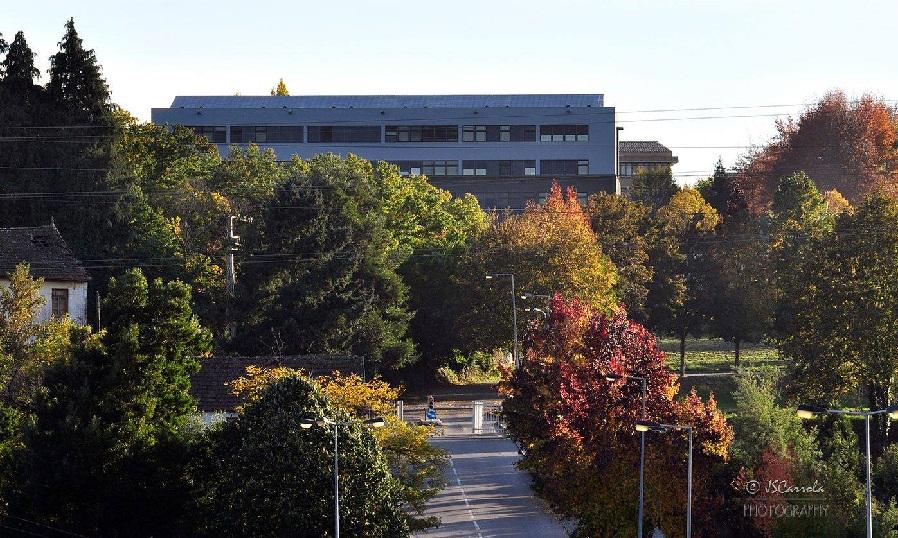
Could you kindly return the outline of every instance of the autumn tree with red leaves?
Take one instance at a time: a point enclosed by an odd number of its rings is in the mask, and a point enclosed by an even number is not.
[[[894,192],[898,187],[898,112],[879,99],[867,94],[856,100],[850,100],[839,90],[827,94],[816,104],[808,109],[796,120],[777,121],[778,134],[771,143],[746,157],[739,173],[738,182],[744,190],[754,213],[763,211],[770,202],[779,180],[794,173],[804,171],[813,179],[821,192],[836,189],[854,203],[872,190],[881,189]]]
[[[693,425],[695,433],[694,468],[694,536],[716,536],[714,513],[724,503],[713,481],[727,458],[732,432],[712,397],[703,402],[693,391],[684,401],[674,399],[679,387],[668,370],[654,336],[638,323],[628,320],[622,308],[609,315],[598,312],[576,300],[565,300],[555,294],[546,323],[531,323],[527,336],[528,353],[522,365],[502,385],[509,432],[525,451],[520,466],[534,474],[537,489],[559,512],[578,518],[580,536],[632,535],[636,529],[638,491],[639,437],[634,427],[641,414],[641,389],[639,381],[607,381],[606,374],[637,375],[647,378],[646,417],[663,422]],[[646,440],[646,483],[645,526],[660,525],[668,537],[682,536],[685,526],[687,445],[684,434],[674,432],[662,435],[649,433]]]

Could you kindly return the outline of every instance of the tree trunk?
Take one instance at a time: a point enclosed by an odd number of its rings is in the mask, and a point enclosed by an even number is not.
[[[741,339],[737,337],[735,340],[735,367],[739,368],[740,364],[740,349]]]
[[[680,335],[680,375],[682,378],[685,374],[685,347],[686,333],[682,332]]]

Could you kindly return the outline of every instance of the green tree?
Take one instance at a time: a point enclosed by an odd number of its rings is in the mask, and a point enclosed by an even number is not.
[[[60,106],[68,121],[93,123],[104,119],[110,111],[109,104],[109,91],[93,50],[85,49],[74,25],[74,20],[70,18],[65,27],[66,31],[59,45],[60,51],[50,57],[50,78],[47,89],[50,98]]]
[[[718,159],[712,176],[701,182],[696,187],[702,195],[705,200],[720,214],[726,212],[727,208],[727,202],[732,192],[733,184],[732,178],[726,171],[721,159]]]
[[[649,265],[649,251],[650,247],[648,209],[642,204],[623,197],[604,193],[599,193],[590,197],[586,208],[591,224],[603,253],[607,255],[617,269],[618,279],[615,288],[615,293],[632,318],[639,320],[645,320],[645,305],[648,292],[648,286],[653,274],[652,269]]]
[[[30,419],[36,399],[42,386],[42,375],[45,368],[64,357],[66,353],[69,331],[73,328],[70,318],[55,319],[40,324],[35,319],[44,300],[40,295],[41,279],[31,279],[27,264],[20,264],[9,277],[8,285],[0,286],[0,500],[2,500],[14,458],[23,443],[22,428]]]
[[[641,167],[636,170],[633,179],[631,197],[649,207],[654,211],[668,203],[673,196],[680,190],[673,177],[671,167],[650,168]]]
[[[816,255],[813,249],[815,240],[819,239],[832,228],[834,217],[828,210],[826,201],[806,174],[796,173],[781,180],[774,194],[770,217],[770,255],[775,297],[775,318],[774,327],[779,335],[792,333],[791,323],[795,314],[793,298],[799,294],[806,284],[801,278],[803,272],[799,266]]]
[[[769,249],[762,233],[760,221],[752,215],[744,204],[740,202],[738,192],[729,201],[729,211],[718,228],[715,240],[709,244],[707,265],[709,272],[707,295],[711,333],[735,344],[735,365],[739,367],[741,356],[741,344],[746,341],[757,342],[769,332],[772,319],[773,288],[770,277]]]
[[[427,376],[446,363],[455,348],[464,348],[462,320],[467,306],[464,300],[462,259],[466,250],[481,236],[488,226],[488,218],[473,195],[454,197],[449,192],[434,186],[423,176],[401,176],[395,166],[379,162],[377,168],[385,190],[385,210],[386,225],[393,233],[398,248],[410,254],[398,270],[409,289],[409,308],[414,314],[409,325],[409,333],[422,357],[423,364],[417,363],[405,372],[405,376]]]
[[[290,164],[285,181],[276,188],[273,198],[263,209],[264,228],[257,244],[251,246],[255,253],[244,260],[241,266],[242,321],[235,341],[237,348],[256,353],[262,345],[273,353],[350,353],[364,356],[371,367],[398,368],[414,360],[413,346],[406,336],[409,314],[406,307],[407,288],[396,271],[408,255],[399,248],[395,237],[386,224],[382,179],[370,162],[351,155],[345,159],[327,153],[306,161],[296,159]]]
[[[196,469],[203,493],[204,535],[244,537],[333,536],[334,520],[333,499],[334,427],[301,429],[300,421],[307,417],[326,417],[351,423],[338,429],[341,532],[348,536],[400,537],[409,535],[398,484],[392,477],[372,432],[350,414],[333,406],[312,380],[301,375],[289,374],[271,382],[239,412],[238,416],[210,435],[210,448],[205,464]]]
[[[870,408],[884,408],[893,402],[894,373],[898,367],[898,356],[891,351],[898,343],[897,320],[898,304],[898,202],[889,197],[873,196],[859,206],[854,213],[844,212],[837,217],[833,232],[814,242],[808,249],[818,254],[800,267],[805,288],[792,298],[795,304],[792,330],[780,344],[782,354],[792,360],[793,367],[789,385],[792,394],[803,401],[837,405],[840,400],[862,394]],[[878,446],[886,437],[889,423],[880,416],[875,418],[873,434]]]
[[[198,369],[197,357],[208,353],[210,338],[191,311],[189,287],[177,282],[147,281],[137,269],[112,282],[104,306],[107,330],[94,336],[85,327],[72,332],[69,356],[47,368],[44,381],[45,389],[36,403],[33,422],[25,429],[23,449],[7,494],[9,514],[84,534],[111,536],[140,536],[181,535],[190,515],[190,485],[185,476],[189,459],[188,418],[195,408],[189,393],[189,375]]]
[[[676,335],[680,340],[680,372],[685,373],[685,343],[687,335],[697,330],[705,319],[708,281],[707,256],[707,242],[719,220],[717,212],[704,200],[699,192],[690,188],[685,188],[672,197],[668,203],[657,211],[656,219],[657,237],[650,252],[650,264],[653,270],[653,277],[649,285],[646,302],[649,324],[654,330]]]

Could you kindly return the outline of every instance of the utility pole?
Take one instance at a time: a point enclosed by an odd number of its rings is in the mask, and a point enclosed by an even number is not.
[[[229,338],[233,338],[235,334],[235,327],[232,318],[231,304],[235,296],[236,280],[236,271],[234,261],[234,254],[240,245],[240,237],[235,235],[234,230],[234,222],[237,217],[233,215],[229,217],[228,235],[227,240],[228,241],[226,264],[226,288],[227,292],[226,305],[226,330]]]
[[[101,302],[100,295],[99,291],[96,291],[96,313],[97,331],[99,332],[101,329]]]

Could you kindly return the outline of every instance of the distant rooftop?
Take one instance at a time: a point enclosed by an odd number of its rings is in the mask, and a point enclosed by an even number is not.
[[[283,108],[306,109],[350,108],[375,109],[422,108],[493,108],[586,107],[603,107],[603,94],[513,94],[509,95],[360,95],[326,96],[176,96],[170,108]]]
[[[669,153],[671,150],[662,144],[656,141],[619,141],[619,151],[622,153]]]
[[[9,276],[18,264],[25,262],[29,264],[31,277],[39,277],[52,281],[64,281],[85,282],[90,279],[89,275],[72,253],[54,225],[47,226],[11,228],[0,228],[0,276]]]

